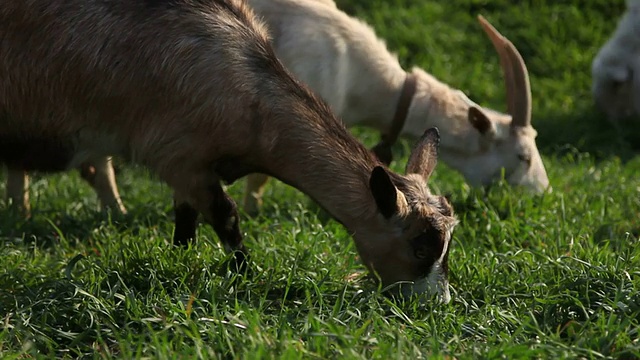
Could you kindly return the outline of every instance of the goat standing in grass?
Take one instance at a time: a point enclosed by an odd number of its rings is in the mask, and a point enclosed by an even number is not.
[[[414,139],[419,137],[427,127],[437,126],[442,133],[441,157],[444,162],[462,173],[471,186],[486,185],[501,177],[503,168],[507,182],[541,192],[549,187],[549,181],[535,142],[536,132],[531,125],[531,94],[528,74],[524,61],[515,47],[484,19],[480,19],[483,28],[490,38],[498,53],[505,78],[508,115],[478,106],[460,91],[449,87],[418,67],[407,73],[370,27],[338,9],[332,1],[284,0],[247,0],[249,4],[266,23],[277,55],[289,70],[325,100],[347,125],[366,125],[383,131],[383,140],[375,149],[378,156],[388,164],[391,160],[390,147],[399,135]],[[253,175],[248,178],[244,204],[247,213],[256,213],[259,208],[264,186],[268,178],[264,175]]]
[[[626,11],[619,21],[615,31],[611,37],[601,48],[593,60],[592,65],[592,93],[595,103],[607,116],[614,125],[618,125],[617,120],[634,114],[640,116],[640,0],[628,0]]]
[[[4,162],[7,168],[6,201],[28,218],[32,215],[29,197],[29,171],[39,171],[47,173],[63,171],[67,169],[70,159],[60,147],[65,144],[47,144],[46,139],[36,139],[28,137],[20,137],[4,138],[0,137],[0,163]],[[126,209],[122,203],[116,183],[115,174],[110,157],[100,157],[94,160],[81,164],[79,168],[81,177],[95,190],[103,208],[110,209],[126,215]]]
[[[102,156],[119,155],[126,160],[146,166],[174,189],[176,209],[175,244],[183,244],[195,237],[195,219],[199,212],[214,228],[226,250],[235,253],[237,262],[244,263],[246,252],[239,227],[236,205],[222,189],[221,180],[229,183],[252,172],[266,173],[296,187],[314,199],[349,230],[364,264],[378,276],[384,286],[405,281],[411,283],[401,287],[404,294],[437,290],[445,302],[450,300],[447,276],[451,234],[457,221],[446,198],[431,194],[426,183],[436,164],[439,136],[436,129],[426,131],[411,153],[404,177],[388,170],[348,132],[326,104],[290,75],[274,54],[265,29],[242,0],[23,0],[3,2],[0,6],[0,74],[0,139],[15,141],[47,140],[67,145],[59,149],[69,168]]]

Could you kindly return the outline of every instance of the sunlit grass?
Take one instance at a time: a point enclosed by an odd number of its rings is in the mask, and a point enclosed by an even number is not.
[[[531,71],[534,102],[534,125],[539,133],[538,141],[554,191],[539,197],[500,183],[487,191],[469,188],[458,174],[440,164],[431,184],[435,192],[449,194],[461,222],[455,233],[450,262],[453,301],[447,305],[394,302],[383,296],[366,277],[348,233],[299,192],[276,181],[269,182],[263,214],[253,219],[243,216],[241,225],[253,260],[250,273],[235,275],[222,266],[227,258],[210,226],[200,225],[198,242],[183,250],[169,245],[173,229],[170,189],[140,169],[123,166],[117,179],[130,214],[123,217],[100,214],[93,191],[74,173],[34,178],[32,189],[33,218],[27,222],[9,213],[4,203],[0,204],[0,358],[85,356],[107,358],[446,358],[639,358],[638,325],[640,310],[640,159],[637,155],[639,133],[632,123],[621,136],[594,109],[589,96],[591,58],[615,26],[615,19],[624,7],[623,1],[529,1],[516,5],[510,1],[479,1],[339,0],[339,6],[369,21],[406,66],[418,65],[466,92],[477,102],[501,110],[505,109],[503,84],[496,55],[474,18],[480,12],[519,47]],[[365,129],[353,130],[368,146],[376,142],[377,134]],[[401,172],[410,144],[403,142],[395,148],[403,157],[392,166]],[[241,200],[243,181],[227,188],[234,199]]]

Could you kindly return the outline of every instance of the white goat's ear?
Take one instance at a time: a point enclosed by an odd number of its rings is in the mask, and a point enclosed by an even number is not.
[[[369,182],[371,192],[374,198],[380,213],[386,218],[390,218],[398,212],[397,190],[386,170],[381,166],[376,166],[372,171]]]
[[[439,130],[435,127],[427,129],[414,147],[407,163],[405,173],[408,174],[417,174],[422,176],[425,180],[428,180],[437,164],[438,149],[440,140]]]
[[[468,119],[472,126],[478,130],[481,134],[486,135],[494,135],[496,132],[495,126],[490,119],[479,107],[471,106],[468,111]]]

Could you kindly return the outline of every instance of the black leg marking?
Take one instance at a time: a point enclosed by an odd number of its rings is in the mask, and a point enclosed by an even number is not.
[[[175,245],[186,246],[189,241],[195,241],[198,212],[187,203],[177,204],[174,200],[175,223],[175,227],[173,239],[173,244]]]
[[[226,250],[233,253],[239,270],[244,270],[247,260],[247,251],[242,242],[243,238],[239,229],[239,217],[236,205],[232,198],[226,194],[219,183],[211,186],[210,190],[213,196],[210,206],[210,210],[212,215],[210,222],[217,234]]]

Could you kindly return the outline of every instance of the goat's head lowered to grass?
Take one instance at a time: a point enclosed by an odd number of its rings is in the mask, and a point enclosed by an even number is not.
[[[532,100],[530,84],[527,68],[522,57],[512,43],[498,32],[484,17],[478,16],[479,21],[499,55],[501,67],[504,73],[507,94],[508,112],[511,116],[511,121],[508,132],[499,134],[499,122],[491,122],[481,109],[472,106],[469,111],[469,118],[474,127],[480,131],[486,136],[495,138],[494,146],[489,150],[489,156],[511,156],[511,162],[502,162],[512,166],[505,166],[505,177],[509,183],[527,186],[541,192],[548,188],[549,182],[543,163],[535,142],[536,133],[531,125],[532,105]]]
[[[363,232],[355,231],[354,238],[363,261],[369,268],[379,276],[385,286],[394,284],[399,285],[390,291],[406,295],[425,292],[437,292],[444,303],[450,300],[448,282],[448,262],[449,246],[453,230],[458,221],[454,216],[452,207],[444,197],[431,194],[426,183],[437,165],[437,155],[440,138],[437,128],[428,129],[415,146],[408,161],[404,177],[385,171],[383,167],[376,167],[371,174],[369,185],[379,211],[379,228],[370,227]]]
[[[616,127],[620,119],[634,115],[640,115],[640,66],[640,0],[627,0],[627,9],[619,20],[614,32],[599,50],[592,62],[591,74],[592,78],[591,92],[596,105]]]
[[[486,20],[480,15],[478,19],[483,29],[490,39],[498,54],[505,83],[508,115],[478,105],[460,91],[440,90],[433,87],[428,91],[439,92],[432,96],[429,111],[434,117],[438,126],[445,127],[449,138],[444,140],[441,155],[442,160],[463,174],[468,182],[474,186],[485,186],[500,178],[504,170],[505,181],[513,185],[521,185],[539,193],[549,188],[549,181],[535,141],[537,133],[531,125],[532,100],[528,72],[523,59],[513,44],[503,36]],[[430,76],[422,72],[413,70],[417,76]],[[414,127],[420,126],[417,121],[408,125]],[[417,129],[406,129],[415,133]]]

